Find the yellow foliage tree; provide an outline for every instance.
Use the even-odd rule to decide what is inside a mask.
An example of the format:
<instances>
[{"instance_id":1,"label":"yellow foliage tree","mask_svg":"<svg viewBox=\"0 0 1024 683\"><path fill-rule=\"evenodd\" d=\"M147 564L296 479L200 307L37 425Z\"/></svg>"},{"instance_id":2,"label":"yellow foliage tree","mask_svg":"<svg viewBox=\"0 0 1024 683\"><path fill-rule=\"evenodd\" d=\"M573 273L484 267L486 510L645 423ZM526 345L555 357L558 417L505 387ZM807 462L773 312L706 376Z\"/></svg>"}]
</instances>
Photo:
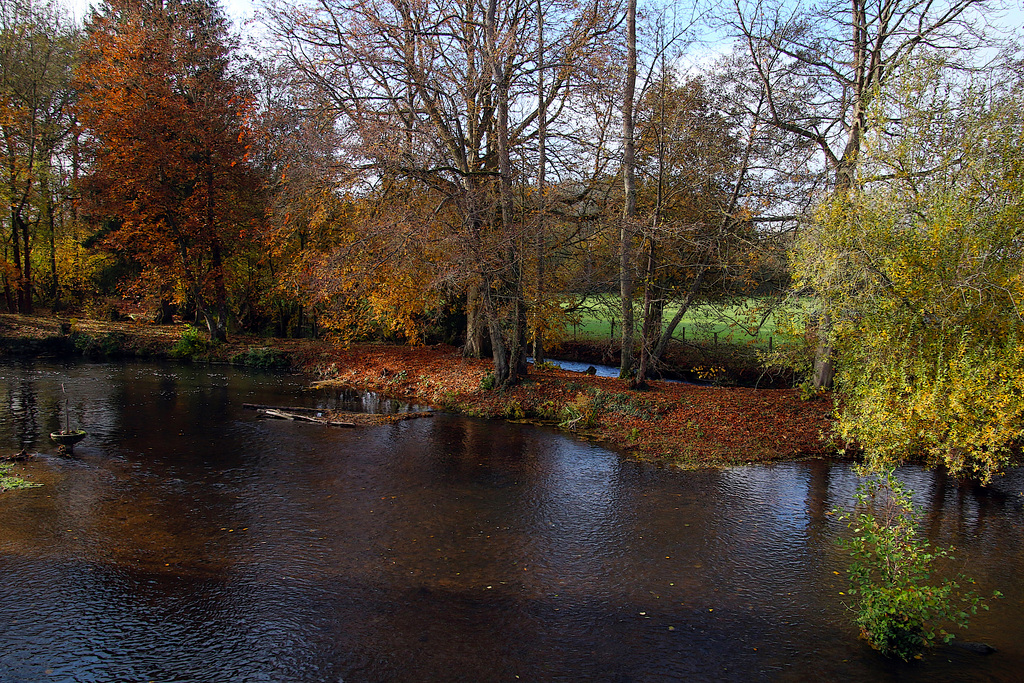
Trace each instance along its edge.
<instances>
[{"instance_id":1,"label":"yellow foliage tree","mask_svg":"<svg viewBox=\"0 0 1024 683\"><path fill-rule=\"evenodd\" d=\"M832 333L839 365L837 410L839 436L861 447L872 462L891 466L913 458L944 465L954 474L976 475L985 481L1001 471L1018 451L1024 437L1024 227L1024 130L1019 105L1024 79L1018 67L1002 70L994 83L965 85L947 80L942 62L934 59L907 65L897 86L878 96L873 114L879 120L869 141L856 188L827 199L818 211L816 224L803 233L795 253L796 280L820 293L835 324Z\"/></svg>"}]
</instances>

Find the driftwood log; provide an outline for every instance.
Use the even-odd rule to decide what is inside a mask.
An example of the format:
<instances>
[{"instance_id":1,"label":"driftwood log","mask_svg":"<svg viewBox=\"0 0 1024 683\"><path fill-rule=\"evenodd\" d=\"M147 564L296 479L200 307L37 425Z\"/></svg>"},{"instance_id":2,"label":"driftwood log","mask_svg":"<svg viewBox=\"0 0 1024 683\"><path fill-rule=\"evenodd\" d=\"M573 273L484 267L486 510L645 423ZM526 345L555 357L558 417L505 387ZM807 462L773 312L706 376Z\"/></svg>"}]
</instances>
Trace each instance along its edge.
<instances>
[{"instance_id":1,"label":"driftwood log","mask_svg":"<svg viewBox=\"0 0 1024 683\"><path fill-rule=\"evenodd\" d=\"M297 413L289 412L283 410L271 408L257 409L260 414L269 417L279 419L305 421L335 426L348 427L353 427L357 426L355 423L336 420L326 416L314 416Z\"/></svg>"},{"instance_id":2,"label":"driftwood log","mask_svg":"<svg viewBox=\"0 0 1024 683\"><path fill-rule=\"evenodd\" d=\"M384 414L374 414L301 407L290 407L243 403L243 408L253 410L266 417L277 419L311 422L315 423L341 427L354 427L386 424L423 417L430 417L434 414L428 411Z\"/></svg>"}]
</instances>

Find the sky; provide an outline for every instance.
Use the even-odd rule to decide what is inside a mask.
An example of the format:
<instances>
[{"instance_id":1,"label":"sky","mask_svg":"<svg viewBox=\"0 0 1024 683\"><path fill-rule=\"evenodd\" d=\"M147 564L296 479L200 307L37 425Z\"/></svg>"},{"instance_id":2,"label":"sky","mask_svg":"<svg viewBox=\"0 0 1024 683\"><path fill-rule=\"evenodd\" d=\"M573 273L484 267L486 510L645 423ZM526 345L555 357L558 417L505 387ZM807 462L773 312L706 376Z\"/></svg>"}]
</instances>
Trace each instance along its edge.
<instances>
[{"instance_id":1,"label":"sky","mask_svg":"<svg viewBox=\"0 0 1024 683\"><path fill-rule=\"evenodd\" d=\"M255 0L222 0L227 15L235 24L236 28L241 28L241 24L253 17L257 9ZM1011 30L1019 31L1024 25L1024 0L1003 0L1007 9L1006 13L998 23ZM77 19L83 18L91 4L98 4L98 0L61 0L71 11Z\"/></svg>"},{"instance_id":2,"label":"sky","mask_svg":"<svg viewBox=\"0 0 1024 683\"><path fill-rule=\"evenodd\" d=\"M251 19L255 13L256 7L253 0L222 0L226 14L235 22L236 26L247 19ZM90 5L99 4L99 0L61 0L65 6L69 8L71 12L76 19L82 19L88 12Z\"/></svg>"}]
</instances>

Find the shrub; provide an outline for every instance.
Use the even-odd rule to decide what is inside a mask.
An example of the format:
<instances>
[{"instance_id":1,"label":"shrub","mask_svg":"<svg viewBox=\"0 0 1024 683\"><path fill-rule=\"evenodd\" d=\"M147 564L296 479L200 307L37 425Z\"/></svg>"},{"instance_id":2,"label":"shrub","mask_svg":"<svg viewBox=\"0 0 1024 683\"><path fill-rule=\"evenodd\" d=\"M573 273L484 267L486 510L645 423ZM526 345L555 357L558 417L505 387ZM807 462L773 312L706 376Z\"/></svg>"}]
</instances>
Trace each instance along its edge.
<instances>
[{"instance_id":1,"label":"shrub","mask_svg":"<svg viewBox=\"0 0 1024 683\"><path fill-rule=\"evenodd\" d=\"M496 387L496 378L493 372L487 372L481 377L480 384L480 389L487 391L492 390Z\"/></svg>"},{"instance_id":2,"label":"shrub","mask_svg":"<svg viewBox=\"0 0 1024 683\"><path fill-rule=\"evenodd\" d=\"M117 331L111 331L104 335L99 341L99 350L105 356L117 356L125 354L126 350L129 346L129 342L128 338L124 333Z\"/></svg>"},{"instance_id":3,"label":"shrub","mask_svg":"<svg viewBox=\"0 0 1024 683\"><path fill-rule=\"evenodd\" d=\"M534 409L533 412L536 417L545 420L555 420L560 418L562 410L555 401L550 400L546 400Z\"/></svg>"},{"instance_id":4,"label":"shrub","mask_svg":"<svg viewBox=\"0 0 1024 683\"><path fill-rule=\"evenodd\" d=\"M75 351L82 355L88 356L98 354L98 343L95 338L87 333L79 331L73 331L69 337L71 343Z\"/></svg>"},{"instance_id":5,"label":"shrub","mask_svg":"<svg viewBox=\"0 0 1024 683\"><path fill-rule=\"evenodd\" d=\"M506 419L515 420L521 420L527 417L520 401L514 399L507 402L503 407L501 412L501 416Z\"/></svg>"},{"instance_id":6,"label":"shrub","mask_svg":"<svg viewBox=\"0 0 1024 683\"><path fill-rule=\"evenodd\" d=\"M845 393L839 407L838 433L840 437L863 448L868 457L884 466L899 464L909 457L946 465L951 474L977 476L985 482L1013 462L1018 446L1024 441L1024 367L1024 338L1013 337L997 344L962 332L943 336L918 344L919 350L902 358L892 350L878 349L872 356L872 364L860 363L840 372L839 379Z\"/></svg>"},{"instance_id":7,"label":"shrub","mask_svg":"<svg viewBox=\"0 0 1024 683\"><path fill-rule=\"evenodd\" d=\"M593 427L608 395L598 392L581 392L576 395L573 400L565 405L562 412L562 420L558 426L571 430L584 429Z\"/></svg>"},{"instance_id":8,"label":"shrub","mask_svg":"<svg viewBox=\"0 0 1024 683\"><path fill-rule=\"evenodd\" d=\"M179 339L170 349L170 355L175 358L183 359L188 358L193 358L204 353L209 349L210 345L206 339L202 338L202 334L199 329L192 325L185 325Z\"/></svg>"},{"instance_id":9,"label":"shrub","mask_svg":"<svg viewBox=\"0 0 1024 683\"><path fill-rule=\"evenodd\" d=\"M911 501L911 492L896 479L892 469L874 473L858 487L856 497L858 503L854 512L838 511L854 535L840 543L854 559L848 570L851 582L850 594L856 596L855 621L865 639L881 653L907 660L921 657L924 651L939 642L947 643L955 637L943 627L949 623L963 629L979 606L988 610L985 600L972 590L962 590L960 583L974 583L962 575L939 582L931 580L935 562L940 559L952 559L951 549L936 548L920 535L918 528L918 512Z\"/></svg>"},{"instance_id":10,"label":"shrub","mask_svg":"<svg viewBox=\"0 0 1024 683\"><path fill-rule=\"evenodd\" d=\"M291 366L291 360L288 353L265 347L249 347L246 351L235 354L230 358L230 362L234 364L252 368L264 369L287 368Z\"/></svg>"}]
</instances>

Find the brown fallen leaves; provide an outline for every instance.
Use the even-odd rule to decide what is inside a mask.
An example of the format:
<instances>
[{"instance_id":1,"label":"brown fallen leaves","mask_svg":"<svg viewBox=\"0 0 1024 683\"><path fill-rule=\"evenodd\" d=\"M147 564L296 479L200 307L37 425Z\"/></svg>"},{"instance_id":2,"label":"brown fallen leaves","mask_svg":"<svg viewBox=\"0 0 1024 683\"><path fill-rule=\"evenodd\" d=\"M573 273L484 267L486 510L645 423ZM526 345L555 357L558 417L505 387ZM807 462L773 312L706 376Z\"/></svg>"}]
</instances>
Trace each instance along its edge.
<instances>
[{"instance_id":1,"label":"brown fallen leaves","mask_svg":"<svg viewBox=\"0 0 1024 683\"><path fill-rule=\"evenodd\" d=\"M233 335L229 344L218 347L209 360L224 360L250 346L268 346L289 353L298 368L322 381L379 393L396 398L472 415L558 424L565 420L567 406L586 404L596 407L591 425L579 420L576 433L645 458L693 467L790 460L815 456L835 456L836 448L827 437L831 432L831 402L824 399L804 401L791 389L722 388L656 381L643 391L628 390L618 379L594 377L560 370L533 369L520 387L503 391L481 389L481 381L492 369L489 361L462 358L457 349L448 346L424 347L365 344L342 347L320 340L281 340ZM77 321L75 326L98 333L121 332L138 348L169 347L180 335L180 327ZM55 318L0 315L0 337L56 335L59 323Z\"/></svg>"},{"instance_id":2,"label":"brown fallen leaves","mask_svg":"<svg viewBox=\"0 0 1024 683\"><path fill-rule=\"evenodd\" d=\"M802 401L792 389L721 388L653 381L647 390L628 390L618 379L594 377L560 370L531 370L526 380L515 389L502 391L480 389L481 381L490 370L490 362L464 359L451 347L401 347L377 345L360 345L330 351L328 363L317 366L318 374L327 381L478 416L558 423L565 419L567 404L589 403L597 406L593 422L577 431L643 457L689 466L707 466L783 460L836 454L836 448L827 440L831 430L831 404L826 400Z\"/></svg>"}]
</instances>

